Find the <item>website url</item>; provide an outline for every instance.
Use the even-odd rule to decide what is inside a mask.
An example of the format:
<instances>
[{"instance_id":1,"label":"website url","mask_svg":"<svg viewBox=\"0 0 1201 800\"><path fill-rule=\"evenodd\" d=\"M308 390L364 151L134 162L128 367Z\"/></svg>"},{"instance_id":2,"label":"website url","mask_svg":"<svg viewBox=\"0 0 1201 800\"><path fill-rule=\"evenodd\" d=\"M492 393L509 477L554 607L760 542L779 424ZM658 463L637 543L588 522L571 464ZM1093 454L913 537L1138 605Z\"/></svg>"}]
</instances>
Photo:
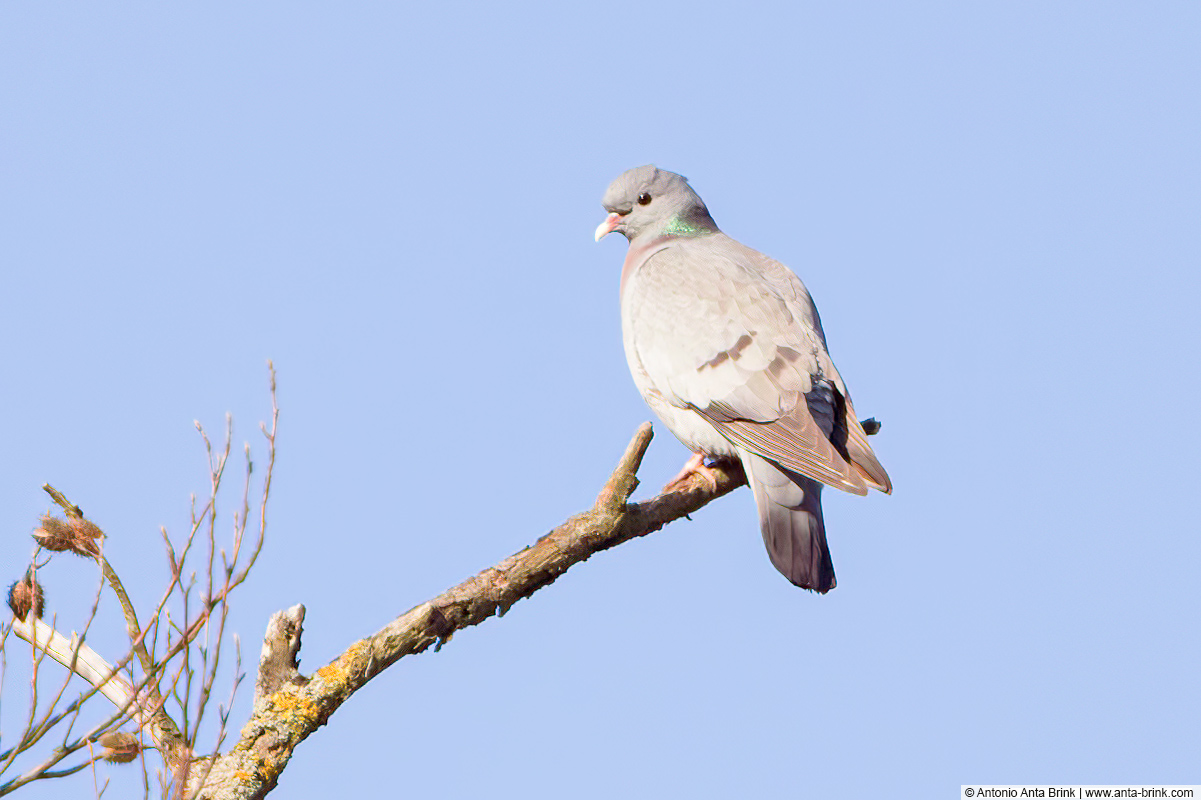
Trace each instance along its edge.
<instances>
[{"instance_id":1,"label":"website url","mask_svg":"<svg viewBox=\"0 0 1201 800\"><path fill-rule=\"evenodd\" d=\"M1039 785L1034 786L962 785L960 797L969 800L978 800L992 798L1071 798L1075 800L1087 798L1197 798L1198 786L1163 785L1121 786L1117 785L1109 786L1096 785L1088 786Z\"/></svg>"}]
</instances>

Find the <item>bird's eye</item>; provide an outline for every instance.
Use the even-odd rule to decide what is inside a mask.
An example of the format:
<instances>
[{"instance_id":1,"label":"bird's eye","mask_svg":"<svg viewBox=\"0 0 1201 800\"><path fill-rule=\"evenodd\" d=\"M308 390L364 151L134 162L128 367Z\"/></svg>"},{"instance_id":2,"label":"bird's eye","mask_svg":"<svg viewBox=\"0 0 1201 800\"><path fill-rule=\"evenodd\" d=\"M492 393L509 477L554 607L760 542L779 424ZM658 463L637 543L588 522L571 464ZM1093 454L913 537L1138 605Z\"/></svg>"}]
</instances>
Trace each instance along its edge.
<instances>
[{"instance_id":1,"label":"bird's eye","mask_svg":"<svg viewBox=\"0 0 1201 800\"><path fill-rule=\"evenodd\" d=\"M644 192L638 196L637 201L639 204L644 206L649 204L652 200L651 194Z\"/></svg>"}]
</instances>

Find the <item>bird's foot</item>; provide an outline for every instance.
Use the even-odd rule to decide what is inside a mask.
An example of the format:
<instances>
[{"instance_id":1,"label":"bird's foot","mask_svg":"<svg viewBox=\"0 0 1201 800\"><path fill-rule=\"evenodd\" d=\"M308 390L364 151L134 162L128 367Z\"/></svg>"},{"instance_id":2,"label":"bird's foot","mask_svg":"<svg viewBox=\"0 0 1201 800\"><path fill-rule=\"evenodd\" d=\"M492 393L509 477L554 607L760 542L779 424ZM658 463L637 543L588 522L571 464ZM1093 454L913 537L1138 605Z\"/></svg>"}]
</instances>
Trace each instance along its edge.
<instances>
[{"instance_id":1,"label":"bird's foot","mask_svg":"<svg viewBox=\"0 0 1201 800\"><path fill-rule=\"evenodd\" d=\"M717 487L717 473L704 463L704 455L700 453L694 453L692 457L688 460L679 474L663 487L662 493L667 493L683 489L692 475L700 475L711 491L715 491Z\"/></svg>"}]
</instances>

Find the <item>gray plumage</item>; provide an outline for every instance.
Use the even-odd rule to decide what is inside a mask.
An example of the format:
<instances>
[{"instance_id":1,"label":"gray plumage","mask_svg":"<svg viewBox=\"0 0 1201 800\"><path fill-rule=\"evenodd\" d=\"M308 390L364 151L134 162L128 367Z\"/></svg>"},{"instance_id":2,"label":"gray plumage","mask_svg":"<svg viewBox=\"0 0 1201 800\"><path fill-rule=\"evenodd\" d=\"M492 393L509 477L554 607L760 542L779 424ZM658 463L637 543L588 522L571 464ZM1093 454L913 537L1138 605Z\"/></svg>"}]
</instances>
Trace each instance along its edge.
<instances>
[{"instance_id":1,"label":"gray plumage","mask_svg":"<svg viewBox=\"0 0 1201 800\"><path fill-rule=\"evenodd\" d=\"M674 435L694 452L715 459L737 459L743 464L759 510L760 526L772 563L794 584L823 593L836 585L825 534L819 495L823 484L861 495L870 488L891 492L890 479L875 457L851 404L849 393L829 356L818 313L803 283L783 265L721 233L702 201L680 175L647 166L627 171L611 184L602 201L609 217L597 228L596 239L616 230L630 240L621 278L622 329L626 355L637 389Z\"/></svg>"}]
</instances>

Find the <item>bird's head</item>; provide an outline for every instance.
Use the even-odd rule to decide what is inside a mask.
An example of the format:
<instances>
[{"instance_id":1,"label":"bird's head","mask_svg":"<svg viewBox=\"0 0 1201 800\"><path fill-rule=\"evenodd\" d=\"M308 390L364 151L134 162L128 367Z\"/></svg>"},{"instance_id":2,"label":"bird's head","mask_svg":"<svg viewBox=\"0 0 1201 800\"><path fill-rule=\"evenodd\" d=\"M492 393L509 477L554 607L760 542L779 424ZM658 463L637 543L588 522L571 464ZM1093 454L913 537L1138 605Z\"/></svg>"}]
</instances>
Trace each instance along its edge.
<instances>
[{"instance_id":1,"label":"bird's head","mask_svg":"<svg viewBox=\"0 0 1201 800\"><path fill-rule=\"evenodd\" d=\"M609 187L602 199L602 204L609 214L594 232L597 241L609 233L617 231L631 241L642 235L699 235L716 232L717 228L701 198L695 193L682 176L648 165L629 170L617 178Z\"/></svg>"}]
</instances>

